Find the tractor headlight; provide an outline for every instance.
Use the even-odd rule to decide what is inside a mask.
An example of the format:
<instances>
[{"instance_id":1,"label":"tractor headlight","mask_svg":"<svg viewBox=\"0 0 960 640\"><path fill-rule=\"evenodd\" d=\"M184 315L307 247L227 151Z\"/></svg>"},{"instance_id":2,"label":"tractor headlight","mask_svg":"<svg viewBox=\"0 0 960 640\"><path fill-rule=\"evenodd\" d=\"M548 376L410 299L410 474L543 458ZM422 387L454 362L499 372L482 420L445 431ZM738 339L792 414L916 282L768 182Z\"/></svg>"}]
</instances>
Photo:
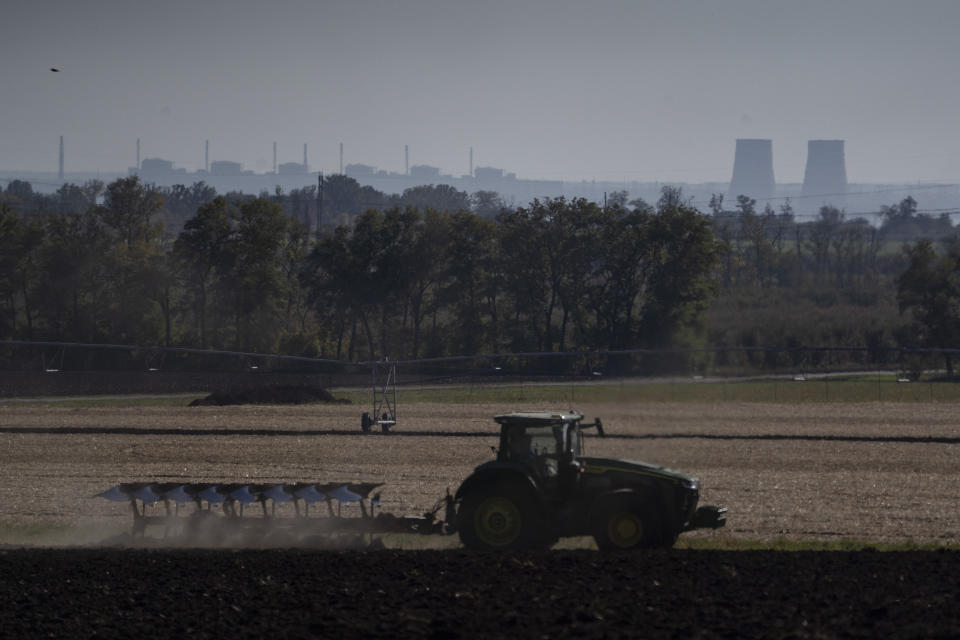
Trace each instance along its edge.
<instances>
[{"instance_id":1,"label":"tractor headlight","mask_svg":"<svg viewBox=\"0 0 960 640\"><path fill-rule=\"evenodd\" d=\"M682 486L686 489L692 491L698 491L700 486L700 482L698 478L694 477L692 478L688 478L681 481Z\"/></svg>"}]
</instances>

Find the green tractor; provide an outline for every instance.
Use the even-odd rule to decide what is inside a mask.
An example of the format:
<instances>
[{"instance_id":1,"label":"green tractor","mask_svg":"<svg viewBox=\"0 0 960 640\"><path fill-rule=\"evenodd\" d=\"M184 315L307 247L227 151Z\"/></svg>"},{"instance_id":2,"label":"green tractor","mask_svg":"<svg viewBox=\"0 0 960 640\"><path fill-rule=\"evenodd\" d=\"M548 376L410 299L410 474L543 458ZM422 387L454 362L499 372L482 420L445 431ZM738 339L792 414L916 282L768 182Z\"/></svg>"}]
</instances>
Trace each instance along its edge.
<instances>
[{"instance_id":1,"label":"green tractor","mask_svg":"<svg viewBox=\"0 0 960 640\"><path fill-rule=\"evenodd\" d=\"M601 437L604 433L600 419L585 424L580 413L517 412L495 417L501 428L497 459L478 466L456 491L456 528L466 548L484 550L510 550L548 548L561 537L592 536L601 550L623 550L672 546L681 532L702 528L724 527L726 509L713 506L698 507L700 479L651 464L583 456L582 430L594 427Z\"/></svg>"}]
</instances>

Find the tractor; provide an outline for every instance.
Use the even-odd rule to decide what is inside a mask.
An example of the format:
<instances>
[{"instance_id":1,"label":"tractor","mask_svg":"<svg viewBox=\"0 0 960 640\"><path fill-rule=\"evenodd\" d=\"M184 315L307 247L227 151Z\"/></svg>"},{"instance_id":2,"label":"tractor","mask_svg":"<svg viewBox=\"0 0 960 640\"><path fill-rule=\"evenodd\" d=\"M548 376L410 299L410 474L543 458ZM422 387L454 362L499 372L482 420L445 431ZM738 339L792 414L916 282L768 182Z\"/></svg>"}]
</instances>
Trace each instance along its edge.
<instances>
[{"instance_id":1,"label":"tractor","mask_svg":"<svg viewBox=\"0 0 960 640\"><path fill-rule=\"evenodd\" d=\"M594 429L603 437L603 426L599 418L592 423L584 423L582 413L517 412L494 417L501 427L496 459L478 466L459 488L454 497L457 504L456 529L465 548L483 550L511 550L548 548L562 537L592 536L601 550L624 550L672 546L682 532L703 528L719 528L726 524L726 509L714 506L698 506L700 482L696 477L646 463L584 456L583 430Z\"/></svg>"},{"instance_id":2,"label":"tractor","mask_svg":"<svg viewBox=\"0 0 960 640\"><path fill-rule=\"evenodd\" d=\"M712 506L697 507L700 483L697 478L650 464L584 456L583 431L591 428L604 435L602 422L584 423L582 414L571 412L517 412L494 417L500 428L499 447L495 447L496 459L476 467L453 495L448 492L423 516L397 516L375 510L380 504L379 484L342 481L319 483L311 481L264 484L240 482L126 482L95 495L112 501L129 502L134 519L131 535L145 536L148 526L162 527L164 537L178 533L187 540L214 540L227 545L233 540L306 543L320 539L334 545L345 539L383 534L457 535L468 549L507 551L547 548L563 537L592 536L601 550L623 550L671 546L684 530L724 527L726 509ZM295 517L277 516L277 505L292 504ZM358 503L360 514L340 516L342 506ZM244 509L259 504L261 508L245 516ZM163 512L158 514L153 506L163 504Z\"/></svg>"}]
</instances>

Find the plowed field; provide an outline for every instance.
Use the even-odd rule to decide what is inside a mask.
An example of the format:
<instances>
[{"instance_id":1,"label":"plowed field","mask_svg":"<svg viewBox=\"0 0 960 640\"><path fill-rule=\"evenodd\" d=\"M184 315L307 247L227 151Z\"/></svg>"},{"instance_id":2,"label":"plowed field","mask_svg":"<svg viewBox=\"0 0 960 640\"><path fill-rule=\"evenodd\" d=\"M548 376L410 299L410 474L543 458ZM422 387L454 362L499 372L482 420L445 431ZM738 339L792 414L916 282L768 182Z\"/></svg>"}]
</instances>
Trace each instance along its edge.
<instances>
[{"instance_id":1,"label":"plowed field","mask_svg":"<svg viewBox=\"0 0 960 640\"><path fill-rule=\"evenodd\" d=\"M120 481L384 481L383 509L397 514L420 514L490 455L497 438L490 416L503 411L552 407L413 405L402 407L396 434L359 434L359 409L350 406L98 409L41 409L9 404L0 407L0 522L6 543L77 543L81 548L0 550L0 628L6 636L351 637L951 637L959 627L960 554L953 552L735 552L684 550L613 556L580 549L500 558L451 550L318 551L314 550L108 550L88 547L129 527L128 506L90 497ZM883 404L663 404L578 406L589 417L602 416L610 437L587 439L588 453L655 462L698 475L703 480L702 503L729 507L727 530L686 534L682 537L956 543L960 537L960 434L955 405Z\"/></svg>"},{"instance_id":2,"label":"plowed field","mask_svg":"<svg viewBox=\"0 0 960 640\"><path fill-rule=\"evenodd\" d=\"M76 525L86 531L123 529L129 522L128 506L89 497L121 481L321 482L383 481L383 509L398 514L418 514L430 508L448 487L455 489L475 465L490 459L498 438L491 416L517 406L414 404L402 407L396 433L362 435L359 428L359 408L352 406L42 409L10 404L0 406L0 523L7 525ZM765 540L780 538L831 540L851 538L882 542L960 542L960 421L952 404L650 404L578 407L589 417L602 416L609 437L587 437L587 454L650 461L700 476L703 484L701 503L728 506L729 526L721 533L693 533Z\"/></svg>"}]
</instances>

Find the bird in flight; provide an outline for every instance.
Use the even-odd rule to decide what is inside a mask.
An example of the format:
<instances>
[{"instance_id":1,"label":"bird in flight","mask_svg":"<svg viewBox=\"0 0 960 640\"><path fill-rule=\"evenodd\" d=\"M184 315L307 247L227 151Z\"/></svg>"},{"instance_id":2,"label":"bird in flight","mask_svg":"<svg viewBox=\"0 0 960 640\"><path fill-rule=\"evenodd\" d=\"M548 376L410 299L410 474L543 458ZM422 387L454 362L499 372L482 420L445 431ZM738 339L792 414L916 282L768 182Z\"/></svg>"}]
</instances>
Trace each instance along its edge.
<instances>
[{"instance_id":1,"label":"bird in flight","mask_svg":"<svg viewBox=\"0 0 960 640\"><path fill-rule=\"evenodd\" d=\"M60 72L60 69L58 68L50 68L50 71L53 72Z\"/></svg>"}]
</instances>

